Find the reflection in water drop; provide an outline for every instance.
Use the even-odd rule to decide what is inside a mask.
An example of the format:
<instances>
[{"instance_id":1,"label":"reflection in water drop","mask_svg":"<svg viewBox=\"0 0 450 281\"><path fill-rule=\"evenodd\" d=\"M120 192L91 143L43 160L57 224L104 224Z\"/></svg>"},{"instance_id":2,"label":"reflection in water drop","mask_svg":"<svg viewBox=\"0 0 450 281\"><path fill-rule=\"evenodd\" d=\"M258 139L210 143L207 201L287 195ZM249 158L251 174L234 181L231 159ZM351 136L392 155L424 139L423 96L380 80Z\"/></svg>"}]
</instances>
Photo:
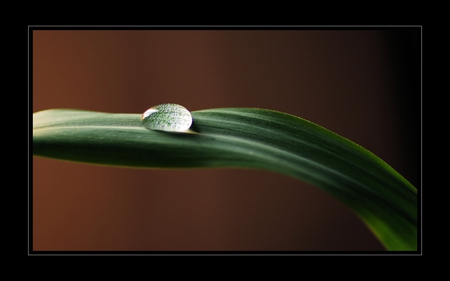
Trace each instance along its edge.
<instances>
[{"instance_id":1,"label":"reflection in water drop","mask_svg":"<svg viewBox=\"0 0 450 281\"><path fill-rule=\"evenodd\" d=\"M190 112L186 108L182 106L177 104L168 103L151 107L142 114L141 119L144 126L149 129L154 130L158 130L170 132L185 132L191 127L192 123L192 117Z\"/></svg>"}]
</instances>

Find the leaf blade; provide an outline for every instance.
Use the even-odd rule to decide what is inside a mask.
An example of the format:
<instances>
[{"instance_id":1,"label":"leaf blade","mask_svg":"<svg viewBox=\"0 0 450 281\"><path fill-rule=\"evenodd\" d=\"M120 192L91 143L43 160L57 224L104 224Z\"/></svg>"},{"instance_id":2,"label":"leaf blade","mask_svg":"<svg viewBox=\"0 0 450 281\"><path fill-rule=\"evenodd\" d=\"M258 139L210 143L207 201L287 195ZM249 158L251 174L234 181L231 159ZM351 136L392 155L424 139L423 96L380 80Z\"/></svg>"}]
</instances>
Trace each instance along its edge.
<instances>
[{"instance_id":1,"label":"leaf blade","mask_svg":"<svg viewBox=\"0 0 450 281\"><path fill-rule=\"evenodd\" d=\"M127 166L146 168L202 168L229 167L262 169L280 173L306 181L325 190L346 204L357 213L389 250L417 250L417 191L409 182L383 161L362 147L334 133L306 120L280 112L262 109L238 108L225 108L191 112L194 119L193 129L196 133L190 134L153 131L144 128L141 124L139 114L119 114L74 110L55 109L33 113L33 154L40 156L98 164Z\"/></svg>"}]
</instances>

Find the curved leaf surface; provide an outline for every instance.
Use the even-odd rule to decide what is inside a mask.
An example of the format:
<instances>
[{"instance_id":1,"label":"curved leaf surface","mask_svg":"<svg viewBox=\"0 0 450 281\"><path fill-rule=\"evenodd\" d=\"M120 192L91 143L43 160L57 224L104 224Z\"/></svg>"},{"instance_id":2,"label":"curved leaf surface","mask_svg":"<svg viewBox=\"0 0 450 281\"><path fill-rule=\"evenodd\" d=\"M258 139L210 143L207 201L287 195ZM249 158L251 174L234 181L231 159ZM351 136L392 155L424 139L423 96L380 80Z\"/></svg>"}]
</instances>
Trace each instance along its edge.
<instances>
[{"instance_id":1,"label":"curved leaf surface","mask_svg":"<svg viewBox=\"0 0 450 281\"><path fill-rule=\"evenodd\" d=\"M223 108L191 112L194 119L191 129L194 133L172 133L149 130L142 126L139 114L119 114L67 109L53 109L41 111L33 114L33 155L95 164L147 168L203 168L226 167L264 169L294 177L305 181L325 190L346 204L357 213L384 245L390 250L417 250L417 190L409 182L382 160L364 148L326 129L308 121L291 115L271 110L246 108Z\"/></svg>"}]
</instances>

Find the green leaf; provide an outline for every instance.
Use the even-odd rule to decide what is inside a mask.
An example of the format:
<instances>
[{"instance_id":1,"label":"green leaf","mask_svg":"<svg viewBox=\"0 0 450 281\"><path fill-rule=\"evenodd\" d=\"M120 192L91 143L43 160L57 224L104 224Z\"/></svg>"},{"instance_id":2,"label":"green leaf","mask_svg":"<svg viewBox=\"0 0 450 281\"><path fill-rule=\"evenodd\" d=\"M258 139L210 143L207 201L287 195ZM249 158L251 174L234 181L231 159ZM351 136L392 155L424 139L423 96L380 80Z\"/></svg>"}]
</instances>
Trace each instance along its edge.
<instances>
[{"instance_id":1,"label":"green leaf","mask_svg":"<svg viewBox=\"0 0 450 281\"><path fill-rule=\"evenodd\" d=\"M382 160L364 148L318 125L294 116L271 110L243 108L220 108L192 112L193 120L192 133L177 133L148 130L141 123L140 114L118 114L66 109L52 109L33 113L33 155L96 164L148 168L195 168L236 167L268 170L297 178L312 184L333 195L354 210L385 246L388 250L417 250L417 190L409 182Z\"/></svg>"}]
</instances>

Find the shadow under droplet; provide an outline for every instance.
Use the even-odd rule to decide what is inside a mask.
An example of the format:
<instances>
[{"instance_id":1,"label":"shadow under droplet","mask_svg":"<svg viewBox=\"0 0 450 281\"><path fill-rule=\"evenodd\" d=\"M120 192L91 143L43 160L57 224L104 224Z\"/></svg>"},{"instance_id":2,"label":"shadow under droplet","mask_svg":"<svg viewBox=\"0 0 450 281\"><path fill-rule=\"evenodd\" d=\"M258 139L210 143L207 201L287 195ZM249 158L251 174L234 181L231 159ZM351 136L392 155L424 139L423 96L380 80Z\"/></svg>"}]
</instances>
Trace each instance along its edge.
<instances>
[{"instance_id":1,"label":"shadow under droplet","mask_svg":"<svg viewBox=\"0 0 450 281\"><path fill-rule=\"evenodd\" d=\"M194 119L193 119L191 127L188 129L191 131L198 134L200 133L200 131Z\"/></svg>"}]
</instances>

